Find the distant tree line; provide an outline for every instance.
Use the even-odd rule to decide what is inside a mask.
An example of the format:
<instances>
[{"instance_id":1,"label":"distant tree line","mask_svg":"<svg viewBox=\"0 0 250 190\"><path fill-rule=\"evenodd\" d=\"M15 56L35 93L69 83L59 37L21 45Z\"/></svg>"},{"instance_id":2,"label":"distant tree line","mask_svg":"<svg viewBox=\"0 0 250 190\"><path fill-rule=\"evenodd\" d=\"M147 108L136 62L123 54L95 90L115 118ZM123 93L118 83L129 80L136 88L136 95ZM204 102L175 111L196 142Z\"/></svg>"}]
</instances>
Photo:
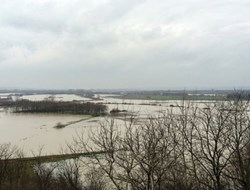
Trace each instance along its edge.
<instances>
[{"instance_id":1,"label":"distant tree line","mask_svg":"<svg viewBox=\"0 0 250 190\"><path fill-rule=\"evenodd\" d=\"M66 102L46 101L37 101L22 100L11 103L11 106L14 112L21 112L42 113L62 113L81 114L85 114L97 116L106 114L107 109L106 105L87 102L88 103L70 102Z\"/></svg>"},{"instance_id":2,"label":"distant tree line","mask_svg":"<svg viewBox=\"0 0 250 190\"><path fill-rule=\"evenodd\" d=\"M250 92L248 91L242 91L240 92L235 92L227 94L227 99L235 100L235 99L250 100Z\"/></svg>"}]
</instances>

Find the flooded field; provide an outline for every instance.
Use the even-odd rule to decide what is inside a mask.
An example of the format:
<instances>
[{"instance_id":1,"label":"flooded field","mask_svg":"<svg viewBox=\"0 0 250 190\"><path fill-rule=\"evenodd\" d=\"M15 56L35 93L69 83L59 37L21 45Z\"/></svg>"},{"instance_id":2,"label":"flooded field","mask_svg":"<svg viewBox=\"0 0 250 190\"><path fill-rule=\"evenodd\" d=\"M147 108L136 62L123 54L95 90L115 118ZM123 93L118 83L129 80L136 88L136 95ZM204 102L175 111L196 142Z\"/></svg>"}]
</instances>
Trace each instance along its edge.
<instances>
[{"instance_id":1,"label":"flooded field","mask_svg":"<svg viewBox=\"0 0 250 190\"><path fill-rule=\"evenodd\" d=\"M36 151L43 146L44 154L58 154L66 145L66 144L71 142L73 137L78 133L83 133L86 139L90 130L96 130L100 122L109 118L99 117L93 117L86 115L58 114L49 114L13 113L7 112L2 108L0 108L0 143L9 143L21 147L28 156L34 151ZM146 118L149 116L157 116L163 113L172 106L177 104L182 105L183 101L162 101L140 100L130 100L115 98L109 98L108 95L100 95L101 100L93 100L75 95L54 95L53 97L55 101L72 101L76 100L85 102L89 101L106 104L108 108L108 112L113 109L126 110L126 113L132 113L136 115L140 118ZM42 95L31 95L23 96L20 98L34 101L43 100L51 96L47 94ZM117 122L121 125L123 124L122 116L116 118ZM59 129L55 127L59 124L66 126ZM199 105L204 106L204 102L197 102Z\"/></svg>"}]
</instances>

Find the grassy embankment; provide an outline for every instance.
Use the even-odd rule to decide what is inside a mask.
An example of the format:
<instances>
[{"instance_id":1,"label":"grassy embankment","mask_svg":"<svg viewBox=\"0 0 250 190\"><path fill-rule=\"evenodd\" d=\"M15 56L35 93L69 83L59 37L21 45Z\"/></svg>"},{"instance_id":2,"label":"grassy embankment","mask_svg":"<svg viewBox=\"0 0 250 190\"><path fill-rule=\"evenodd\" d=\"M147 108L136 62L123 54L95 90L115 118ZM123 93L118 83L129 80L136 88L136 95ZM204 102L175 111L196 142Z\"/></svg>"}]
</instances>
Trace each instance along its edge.
<instances>
[{"instance_id":1,"label":"grassy embankment","mask_svg":"<svg viewBox=\"0 0 250 190\"><path fill-rule=\"evenodd\" d=\"M84 121L86 121L94 117L95 116L89 116L89 117L74 121L69 122L65 124L64 124L60 122L56 124L58 125L54 126L54 128L59 129L61 129L70 125L78 123Z\"/></svg>"},{"instance_id":2,"label":"grassy embankment","mask_svg":"<svg viewBox=\"0 0 250 190\"><path fill-rule=\"evenodd\" d=\"M0 160L0 164L2 162L7 162L14 165L17 165L18 161L20 164L20 162L25 163L25 168L26 172L30 174L30 175L34 175L34 165L38 163L48 163L57 162L70 159L75 159L81 157L90 157L94 155L101 154L105 153L103 152L93 152L89 153L89 152L87 153L76 153L66 154L52 155L36 156L32 157L16 158L5 160Z\"/></svg>"}]
</instances>

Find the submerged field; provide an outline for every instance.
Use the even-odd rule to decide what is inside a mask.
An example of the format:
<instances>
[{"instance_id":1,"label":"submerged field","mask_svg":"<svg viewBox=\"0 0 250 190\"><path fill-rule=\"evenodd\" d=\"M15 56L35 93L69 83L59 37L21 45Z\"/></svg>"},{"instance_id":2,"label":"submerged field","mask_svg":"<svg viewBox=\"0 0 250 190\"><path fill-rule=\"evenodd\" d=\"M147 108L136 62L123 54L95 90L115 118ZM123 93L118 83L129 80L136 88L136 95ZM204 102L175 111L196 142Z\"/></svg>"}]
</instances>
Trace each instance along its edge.
<instances>
[{"instance_id":1,"label":"submerged field","mask_svg":"<svg viewBox=\"0 0 250 190\"><path fill-rule=\"evenodd\" d=\"M142 185L143 190L153 184L158 189L173 189L178 182L178 189L184 189L191 183L193 190L210 188L214 190L237 189L231 187L233 183L236 188L241 184L236 177L244 177L245 173L238 173L239 168L243 171L249 171L249 140L249 102L244 100L227 101L213 100L157 100L127 99L109 94L107 95L99 95L99 98L88 100L93 103L107 107L106 113L97 117L85 114L61 113L57 110L46 113L37 108L38 112L33 110L40 102L28 102L33 109L24 112L14 113L5 108L0 111L0 144L3 155L0 159L0 167L4 169L0 185L0 189L27 189L27 187L35 189L71 189L86 190L95 189L92 185L103 185L98 189L121 189L125 187ZM62 98L61 103L55 102L43 102L54 106L61 105L67 105ZM83 100L73 100L78 104L89 104ZM217 188L216 183L222 184L227 188ZM215 185L211 186L210 181L216 179ZM220 171L219 178L215 178ZM173 176L180 176L174 180ZM238 163L244 163L240 167ZM201 183L202 180L209 183ZM70 102L69 105L76 105Z\"/></svg>"},{"instance_id":2,"label":"submerged field","mask_svg":"<svg viewBox=\"0 0 250 190\"><path fill-rule=\"evenodd\" d=\"M94 117L90 115L72 114L48 113L15 113L7 112L3 109L0 110L0 143L10 143L23 149L27 156L31 155L32 151L36 151L43 146L43 154L59 154L61 150L65 148L67 143L71 142L75 135L81 133L87 139L89 132L97 130L101 122L111 118L115 119L117 124L121 126L125 124L125 118L129 118L132 115L142 120L148 117L158 117L163 114L169 109L175 109L175 105L181 105L186 101L180 100L163 100L155 100L139 99L139 97L132 99L131 97L127 99L123 97L102 94L98 100L93 100L75 95L55 95L55 101L74 101L85 102L89 101L108 106L107 114L109 115L104 116ZM32 101L40 101L51 96L48 93L43 95L30 95L21 97L24 99ZM205 105L214 102L212 101L200 101L194 100L195 103L205 107ZM112 110L124 110L124 112L116 114L108 114Z\"/></svg>"}]
</instances>

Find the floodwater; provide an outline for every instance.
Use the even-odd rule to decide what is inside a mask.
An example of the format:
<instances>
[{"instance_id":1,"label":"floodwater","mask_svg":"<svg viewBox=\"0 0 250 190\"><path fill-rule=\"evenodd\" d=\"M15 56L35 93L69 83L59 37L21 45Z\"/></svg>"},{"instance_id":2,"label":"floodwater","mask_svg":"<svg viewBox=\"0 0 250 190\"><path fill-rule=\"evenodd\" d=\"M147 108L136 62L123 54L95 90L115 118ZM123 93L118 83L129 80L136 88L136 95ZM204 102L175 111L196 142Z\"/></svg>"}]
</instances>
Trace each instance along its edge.
<instances>
[{"instance_id":1,"label":"floodwater","mask_svg":"<svg viewBox=\"0 0 250 190\"><path fill-rule=\"evenodd\" d=\"M82 101L87 101L91 100L91 99L79 96L72 94L60 94L56 95L44 94L40 94L36 95L25 95L21 97L21 99L25 99L33 101L41 101L47 98L53 98L53 100L58 101L75 101L73 100Z\"/></svg>"},{"instance_id":2,"label":"floodwater","mask_svg":"<svg viewBox=\"0 0 250 190\"><path fill-rule=\"evenodd\" d=\"M74 136L81 133L87 139L89 132L97 130L100 123L107 118L100 117L94 117L82 115L58 114L49 114L11 113L7 112L2 108L0 108L0 144L5 143L10 143L23 149L27 156L32 155L32 152L36 152L41 148L43 148L43 154L59 154L61 150L66 148L67 143L71 143ZM146 118L153 115L157 116L158 115L169 109L170 105L181 104L184 102L180 101L166 101L132 100L113 98L109 98L108 95L99 95L103 100L93 101L103 103L107 105L109 111L113 109L126 110L130 113L136 114L140 118ZM53 96L53 99L57 101L71 101L75 100L82 101L91 101L90 99L74 95L61 94ZM43 100L50 97L52 95L45 94L43 95L30 95L21 97L22 99L26 99L34 101ZM59 123L66 125L66 127L59 129L54 127ZM124 121L118 118L117 119L120 126Z\"/></svg>"}]
</instances>

